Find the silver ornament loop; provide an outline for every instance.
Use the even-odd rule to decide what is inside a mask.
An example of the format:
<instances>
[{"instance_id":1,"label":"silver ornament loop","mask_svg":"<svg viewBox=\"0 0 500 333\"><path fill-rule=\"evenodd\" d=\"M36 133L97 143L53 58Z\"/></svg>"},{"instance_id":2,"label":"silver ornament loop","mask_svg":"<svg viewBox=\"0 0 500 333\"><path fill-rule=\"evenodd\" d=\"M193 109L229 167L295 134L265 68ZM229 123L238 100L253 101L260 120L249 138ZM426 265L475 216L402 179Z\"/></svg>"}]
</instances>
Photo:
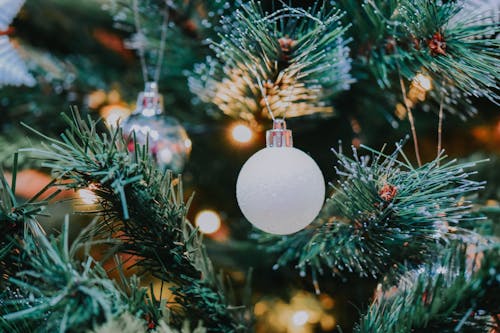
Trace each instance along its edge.
<instances>
[{"instance_id":1,"label":"silver ornament loop","mask_svg":"<svg viewBox=\"0 0 500 333\"><path fill-rule=\"evenodd\" d=\"M138 97L134 114L139 113L144 116L149 117L162 114L164 110L163 103L163 96L159 94L158 89L158 84L155 82L146 82L145 85L144 91L139 94Z\"/></svg>"},{"instance_id":2,"label":"silver ornament loop","mask_svg":"<svg viewBox=\"0 0 500 333\"><path fill-rule=\"evenodd\" d=\"M273 120L273 129L266 131L266 147L293 147L293 142L292 131L287 128L285 120L281 118L277 118Z\"/></svg>"}]
</instances>

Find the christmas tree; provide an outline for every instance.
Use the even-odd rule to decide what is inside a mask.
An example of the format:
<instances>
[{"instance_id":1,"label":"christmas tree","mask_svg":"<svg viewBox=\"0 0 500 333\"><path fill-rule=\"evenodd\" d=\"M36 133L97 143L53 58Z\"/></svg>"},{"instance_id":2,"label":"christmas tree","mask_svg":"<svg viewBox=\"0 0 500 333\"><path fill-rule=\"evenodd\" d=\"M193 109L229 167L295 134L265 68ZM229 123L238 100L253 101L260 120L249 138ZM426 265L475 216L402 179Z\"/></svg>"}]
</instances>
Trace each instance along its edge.
<instances>
[{"instance_id":1,"label":"christmas tree","mask_svg":"<svg viewBox=\"0 0 500 333\"><path fill-rule=\"evenodd\" d=\"M499 6L496 1L366 0L312 1L107 0L71 1L0 0L0 332L126 332L190 333L219 332L500 332L500 181L497 170L500 152L499 81Z\"/></svg>"}]
</instances>

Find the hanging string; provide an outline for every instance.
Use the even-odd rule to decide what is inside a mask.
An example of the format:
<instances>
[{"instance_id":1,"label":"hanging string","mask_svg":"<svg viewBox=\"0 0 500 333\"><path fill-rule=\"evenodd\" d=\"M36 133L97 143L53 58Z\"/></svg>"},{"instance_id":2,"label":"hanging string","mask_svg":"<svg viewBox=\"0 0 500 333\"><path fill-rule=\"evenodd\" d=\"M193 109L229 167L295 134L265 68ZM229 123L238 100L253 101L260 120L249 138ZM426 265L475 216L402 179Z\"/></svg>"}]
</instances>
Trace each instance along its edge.
<instances>
[{"instance_id":1,"label":"hanging string","mask_svg":"<svg viewBox=\"0 0 500 333\"><path fill-rule=\"evenodd\" d=\"M168 28L169 18L169 16L168 7L166 7L164 11L163 20L161 28L160 44L158 60L157 61L157 65L155 69L155 73L154 78L155 82L158 82L160 78L161 70L162 67L165 50L166 44L166 36Z\"/></svg>"},{"instance_id":2,"label":"hanging string","mask_svg":"<svg viewBox=\"0 0 500 333\"><path fill-rule=\"evenodd\" d=\"M133 0L133 4L134 20L135 28L138 35L141 39L137 44L137 48L140 60L143 77L144 82L148 82L149 78L148 71L145 54L145 44L142 39L146 38L142 32L139 8L138 4L138 0ZM166 9L165 7L161 29L160 42L160 46L158 52L158 57L153 78L156 83L160 79L161 69L163 61L165 51L166 43L166 38L168 27L169 16L168 11L168 5L166 0L165 3Z\"/></svg>"},{"instance_id":3,"label":"hanging string","mask_svg":"<svg viewBox=\"0 0 500 333\"><path fill-rule=\"evenodd\" d=\"M147 82L148 80L147 68L145 58L144 51L144 47L141 40L139 40L137 47L139 55L144 82ZM141 38L142 39L143 35L140 26L139 12L138 5L138 1L134 0L133 3L134 20L135 26L136 31L140 39Z\"/></svg>"}]
</instances>

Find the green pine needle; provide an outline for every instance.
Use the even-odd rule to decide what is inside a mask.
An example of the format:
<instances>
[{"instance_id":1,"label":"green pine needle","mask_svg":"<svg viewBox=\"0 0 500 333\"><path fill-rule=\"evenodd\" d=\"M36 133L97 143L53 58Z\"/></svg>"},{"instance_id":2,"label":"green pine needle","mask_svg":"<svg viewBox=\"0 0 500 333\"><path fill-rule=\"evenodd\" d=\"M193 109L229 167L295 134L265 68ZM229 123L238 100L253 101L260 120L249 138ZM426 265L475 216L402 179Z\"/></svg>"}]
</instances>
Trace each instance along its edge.
<instances>
[{"instance_id":1,"label":"green pine needle","mask_svg":"<svg viewBox=\"0 0 500 333\"><path fill-rule=\"evenodd\" d=\"M221 20L220 42L211 44L217 58L207 57L206 62L198 65L189 79L190 88L202 101L215 104L222 112L232 117L254 121L270 116L263 96L267 96L270 108L276 117L286 115L291 117L322 112L332 112L332 108L325 103L333 94L347 89L353 81L349 73L350 65L349 50L346 45L348 41L344 36L346 29L340 22L343 15L340 10L325 4L316 4L308 11L283 5L283 8L269 14L264 12L259 2L249 1L236 10L234 14Z\"/></svg>"},{"instance_id":2,"label":"green pine needle","mask_svg":"<svg viewBox=\"0 0 500 333\"><path fill-rule=\"evenodd\" d=\"M483 252L474 247L455 245L445 250L435 262L426 264L417 269L407 272L396 286L389 285L378 291L374 301L363 316L354 331L360 333L384 332L389 333L418 332L440 332L444 333L467 332L491 332L499 328L494 319L498 314L500 303L498 296L500 292L500 255L498 248L490 247Z\"/></svg>"},{"instance_id":3,"label":"green pine needle","mask_svg":"<svg viewBox=\"0 0 500 333\"><path fill-rule=\"evenodd\" d=\"M32 220L27 223L27 231L20 247L24 268L9 278L10 284L3 294L0 303L0 330L12 332L85 332L95 326L114 319L125 313L131 313L146 324L146 317L157 324L164 316L165 306L158 306L149 299L146 288L140 287L138 278L121 279L120 284L110 279L102 266L87 254L79 260L79 249L87 247L81 236L69 247L68 236L69 221L67 217L61 234L58 238L52 237L48 238L38 224Z\"/></svg>"},{"instance_id":4,"label":"green pine needle","mask_svg":"<svg viewBox=\"0 0 500 333\"><path fill-rule=\"evenodd\" d=\"M245 329L246 325L237 318L238 313L246 309L230 308L225 288L212 271L211 263L206 254L199 234L186 219L186 215L189 203L185 203L180 179L174 179L169 172L160 171L148 154L131 154L127 147L128 138L124 138L119 128L103 134L97 134L95 121L81 119L77 112L73 112L72 117L65 117L69 128L61 136L60 140L49 138L39 133L46 140L45 149L26 149L45 161L44 165L52 169L52 173L58 181L64 181L58 186L70 189L89 188L100 198L100 204L103 208L100 214L102 218L93 232L105 238L113 234L119 234L120 245L115 247L115 251L129 254L138 257L137 265L142 271L176 286L171 288L175 296L175 301L181 305L181 310L172 312L172 320L180 327L186 318L196 322L201 320L210 332L237 332ZM145 151L145 147L136 146L138 151Z\"/></svg>"},{"instance_id":5,"label":"green pine needle","mask_svg":"<svg viewBox=\"0 0 500 333\"><path fill-rule=\"evenodd\" d=\"M434 94L429 94L439 101L443 92L446 96L445 105L450 107L460 102L469 103L468 97L485 97L498 104L498 84L500 73L497 62L500 55L500 41L495 37L500 31L500 25L494 18L487 20L492 14L472 12L465 12L460 1L448 1L443 3L430 0L418 0L364 1L361 7L353 6L349 0L340 1L347 10L349 18L358 18L359 22L353 32L362 39L357 40L359 52L357 59L360 65L371 71L381 87L388 87L392 85L399 71L407 80L412 80L418 73L423 73L431 78ZM366 14L361 17L360 12ZM399 82L394 86L399 87Z\"/></svg>"},{"instance_id":6,"label":"green pine needle","mask_svg":"<svg viewBox=\"0 0 500 333\"><path fill-rule=\"evenodd\" d=\"M420 263L438 250L443 242L455 236L459 223L473 218L467 216L471 205L466 197L483 187L482 183L467 179L471 173L465 170L475 166L473 162L461 164L454 161L446 161L445 156L439 156L435 160L416 168L410 164L398 143L396 150L390 155L364 147L372 156L359 156L357 150L353 149L353 158L348 157L341 151L334 151L338 161L337 173L340 178L331 197L327 201L320 215L312 226L295 234L279 238L272 236L259 236L268 251L281 254L276 267L296 262L303 275L309 267L315 277L317 272L323 273L325 267L331 269L334 275L344 272L354 272L364 276L379 276L393 266L405 263Z\"/></svg>"}]
</instances>

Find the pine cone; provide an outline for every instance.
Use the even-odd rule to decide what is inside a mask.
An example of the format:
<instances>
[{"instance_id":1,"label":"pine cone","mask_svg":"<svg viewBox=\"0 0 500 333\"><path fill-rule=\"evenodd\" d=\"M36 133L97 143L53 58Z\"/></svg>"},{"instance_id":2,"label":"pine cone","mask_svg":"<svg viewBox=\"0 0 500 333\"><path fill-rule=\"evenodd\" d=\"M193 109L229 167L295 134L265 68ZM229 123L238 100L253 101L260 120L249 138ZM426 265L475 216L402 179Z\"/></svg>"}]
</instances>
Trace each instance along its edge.
<instances>
[{"instance_id":1,"label":"pine cone","mask_svg":"<svg viewBox=\"0 0 500 333\"><path fill-rule=\"evenodd\" d=\"M432 39L428 40L428 46L430 50L431 55L433 56L442 55L446 55L446 43L444 37L440 32L436 32L432 37Z\"/></svg>"}]
</instances>

